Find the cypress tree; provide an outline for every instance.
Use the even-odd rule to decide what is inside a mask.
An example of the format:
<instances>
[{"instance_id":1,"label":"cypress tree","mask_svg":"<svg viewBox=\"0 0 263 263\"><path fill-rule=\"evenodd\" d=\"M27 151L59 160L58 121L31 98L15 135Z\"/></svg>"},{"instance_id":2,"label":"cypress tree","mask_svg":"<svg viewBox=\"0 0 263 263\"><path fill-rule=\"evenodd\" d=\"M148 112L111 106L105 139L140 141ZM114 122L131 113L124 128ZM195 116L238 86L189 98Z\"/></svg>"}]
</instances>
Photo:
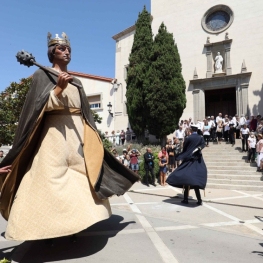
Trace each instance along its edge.
<instances>
[{"instance_id":1,"label":"cypress tree","mask_svg":"<svg viewBox=\"0 0 263 263\"><path fill-rule=\"evenodd\" d=\"M182 68L179 55L178 50L173 38L173 34L167 32L166 26L162 23L159 28L158 33L155 37L151 54L151 64L148 72L147 81L148 85L145 91L146 92L145 101L148 115L147 122L148 128L150 133L155 135L162 139L160 143L164 144L165 136L173 132L177 126L180 118L186 105L185 87L185 83L181 72Z\"/></svg>"},{"instance_id":2,"label":"cypress tree","mask_svg":"<svg viewBox=\"0 0 263 263\"><path fill-rule=\"evenodd\" d=\"M150 64L150 55L152 47L153 41L153 36L151 26L151 15L147 11L144 5L143 11L139 14L138 19L135 25L136 27L132 49L129 58L129 64L127 74L127 90L126 94L127 102L127 112L129 117L129 121L132 129L135 133L139 141L144 138L144 133L146 126L145 91L144 93L145 88L146 78L149 68Z\"/></svg>"}]
</instances>

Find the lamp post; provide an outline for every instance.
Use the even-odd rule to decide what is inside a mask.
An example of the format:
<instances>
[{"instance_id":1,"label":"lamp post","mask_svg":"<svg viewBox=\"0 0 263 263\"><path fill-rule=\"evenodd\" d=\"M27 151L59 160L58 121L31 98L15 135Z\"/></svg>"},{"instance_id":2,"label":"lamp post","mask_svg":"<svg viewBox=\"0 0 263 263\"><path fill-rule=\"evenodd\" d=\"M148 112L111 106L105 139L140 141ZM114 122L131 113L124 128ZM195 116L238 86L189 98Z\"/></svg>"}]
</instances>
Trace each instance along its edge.
<instances>
[{"instance_id":1,"label":"lamp post","mask_svg":"<svg viewBox=\"0 0 263 263\"><path fill-rule=\"evenodd\" d=\"M110 101L107 106L108 107L108 111L111 116L112 117L113 117L113 113L111 112L112 110L112 105Z\"/></svg>"}]
</instances>

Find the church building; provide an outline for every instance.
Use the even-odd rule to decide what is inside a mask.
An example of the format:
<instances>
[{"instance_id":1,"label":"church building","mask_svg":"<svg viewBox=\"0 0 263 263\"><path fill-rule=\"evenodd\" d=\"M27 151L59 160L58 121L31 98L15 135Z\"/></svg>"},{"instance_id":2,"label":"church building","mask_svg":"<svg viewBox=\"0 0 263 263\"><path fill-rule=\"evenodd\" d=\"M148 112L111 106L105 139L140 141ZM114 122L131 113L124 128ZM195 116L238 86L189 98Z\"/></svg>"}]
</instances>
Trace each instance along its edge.
<instances>
[{"instance_id":1,"label":"church building","mask_svg":"<svg viewBox=\"0 0 263 263\"><path fill-rule=\"evenodd\" d=\"M217 116L219 112L230 115L263 115L263 7L262 0L200 0L152 0L150 12L153 18L152 23L153 35L157 34L159 27L163 21L169 32L173 34L180 55L182 66L182 72L186 85L186 92L187 104L182 117L184 119L193 117L194 121L201 120L206 116ZM135 31L135 25L113 36L116 43L115 78L119 88L115 90L115 127L121 129L124 123L128 123L126 108L126 74Z\"/></svg>"}]
</instances>

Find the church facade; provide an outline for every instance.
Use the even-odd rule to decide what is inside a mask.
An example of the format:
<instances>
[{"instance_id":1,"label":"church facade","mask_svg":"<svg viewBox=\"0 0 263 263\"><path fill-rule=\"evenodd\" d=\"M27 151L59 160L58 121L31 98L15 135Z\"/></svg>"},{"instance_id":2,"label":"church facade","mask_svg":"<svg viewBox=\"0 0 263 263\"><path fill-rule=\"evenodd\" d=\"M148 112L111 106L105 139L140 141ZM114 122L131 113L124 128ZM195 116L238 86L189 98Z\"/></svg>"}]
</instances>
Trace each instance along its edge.
<instances>
[{"instance_id":1,"label":"church facade","mask_svg":"<svg viewBox=\"0 0 263 263\"><path fill-rule=\"evenodd\" d=\"M182 66L182 72L186 85L186 92L187 104L182 117L185 119L191 117L196 121L212 115L217 116L219 112L230 115L238 114L251 115L263 114L263 5L261 0L256 0L252 2L248 0L204 0L200 1L192 0L151 0L151 6L152 24L153 34L157 34L159 27L163 21L169 31L173 34L180 55ZM115 90L116 94L115 107L115 126L119 128L124 123L128 123L126 108L126 84L125 79L129 62L128 58L131 50L135 31L135 25L117 34L113 38L116 42L115 75L119 89Z\"/></svg>"}]
</instances>

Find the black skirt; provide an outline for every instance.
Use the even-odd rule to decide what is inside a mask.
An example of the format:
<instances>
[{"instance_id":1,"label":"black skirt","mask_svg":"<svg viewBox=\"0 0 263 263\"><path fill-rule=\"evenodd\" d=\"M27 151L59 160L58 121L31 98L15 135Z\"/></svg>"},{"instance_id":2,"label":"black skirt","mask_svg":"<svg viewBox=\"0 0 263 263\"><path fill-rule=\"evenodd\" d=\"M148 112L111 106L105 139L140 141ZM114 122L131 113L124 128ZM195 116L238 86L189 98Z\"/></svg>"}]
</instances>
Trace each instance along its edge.
<instances>
[{"instance_id":1,"label":"black skirt","mask_svg":"<svg viewBox=\"0 0 263 263\"><path fill-rule=\"evenodd\" d=\"M202 157L201 157L197 159L192 158L191 160L183 161L181 165L175 170L170 174L166 181L169 185L180 188L182 188L186 185L190 186L190 188L197 186L201 189L205 189L207 181L207 170L206 166Z\"/></svg>"}]
</instances>

